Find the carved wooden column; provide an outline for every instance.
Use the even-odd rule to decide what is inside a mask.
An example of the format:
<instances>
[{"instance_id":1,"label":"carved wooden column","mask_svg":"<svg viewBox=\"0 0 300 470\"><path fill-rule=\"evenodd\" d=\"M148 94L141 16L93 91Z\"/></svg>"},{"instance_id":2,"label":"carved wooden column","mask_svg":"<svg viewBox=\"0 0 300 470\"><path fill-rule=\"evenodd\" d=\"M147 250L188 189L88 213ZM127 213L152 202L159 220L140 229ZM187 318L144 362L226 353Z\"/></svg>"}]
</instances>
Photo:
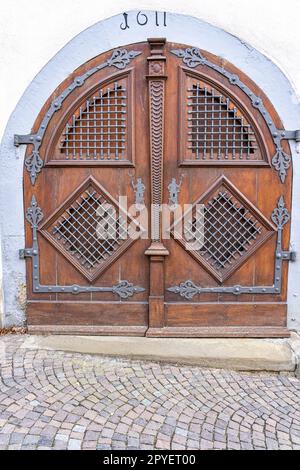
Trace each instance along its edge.
<instances>
[{"instance_id":1,"label":"carved wooden column","mask_svg":"<svg viewBox=\"0 0 300 470\"><path fill-rule=\"evenodd\" d=\"M149 329L147 333L148 336L155 335L155 329L163 328L165 324L164 317L164 293L165 289L164 280L164 264L165 258L169 253L163 244L162 239L161 206L162 202L163 180L163 162L164 140L164 111L165 89L165 81L167 77L165 74L165 63L166 59L163 53L166 40L161 38L148 39L150 47L151 54L148 58L148 77L150 133L151 182L151 244L144 254L150 256L150 285L149 308Z\"/></svg>"}]
</instances>

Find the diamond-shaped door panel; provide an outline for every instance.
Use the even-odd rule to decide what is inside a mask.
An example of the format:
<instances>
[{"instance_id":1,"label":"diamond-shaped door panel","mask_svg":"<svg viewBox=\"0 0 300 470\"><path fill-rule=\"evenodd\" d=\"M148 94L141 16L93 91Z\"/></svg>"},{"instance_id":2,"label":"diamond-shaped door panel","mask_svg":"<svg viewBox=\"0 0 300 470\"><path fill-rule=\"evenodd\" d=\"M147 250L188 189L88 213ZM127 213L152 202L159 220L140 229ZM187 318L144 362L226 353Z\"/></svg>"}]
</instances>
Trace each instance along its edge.
<instances>
[{"instance_id":1,"label":"diamond-shaped door panel","mask_svg":"<svg viewBox=\"0 0 300 470\"><path fill-rule=\"evenodd\" d=\"M109 194L93 177L89 177L48 219L40 228L41 234L76 267L79 272L92 282L127 250L137 239L139 235L134 236L131 229L129 237L129 226L135 225L137 235L142 230L131 217L120 208L117 202Z\"/></svg>"},{"instance_id":2,"label":"diamond-shaped door panel","mask_svg":"<svg viewBox=\"0 0 300 470\"><path fill-rule=\"evenodd\" d=\"M182 218L176 221L171 229L171 233L174 239L185 248L190 255L194 258L216 279L220 282L224 281L235 271L268 239L272 236L276 229L252 203L231 183L224 176L214 183L212 187L195 202Z\"/></svg>"}]
</instances>

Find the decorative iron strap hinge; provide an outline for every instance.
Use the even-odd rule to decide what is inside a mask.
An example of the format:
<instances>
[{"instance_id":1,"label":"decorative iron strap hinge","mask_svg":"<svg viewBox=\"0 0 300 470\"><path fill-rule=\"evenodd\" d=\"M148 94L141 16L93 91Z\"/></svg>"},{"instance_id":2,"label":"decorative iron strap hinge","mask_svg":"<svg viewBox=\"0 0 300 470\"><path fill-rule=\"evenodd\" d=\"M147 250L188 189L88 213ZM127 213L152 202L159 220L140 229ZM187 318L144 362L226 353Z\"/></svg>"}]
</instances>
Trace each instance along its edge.
<instances>
[{"instance_id":1,"label":"decorative iron strap hinge","mask_svg":"<svg viewBox=\"0 0 300 470\"><path fill-rule=\"evenodd\" d=\"M284 251L282 248L282 234L284 226L290 221L290 214L286 208L283 196L281 196L278 201L271 215L271 219L277 228L277 239L275 256L274 277L273 285L247 286L236 285L230 286L204 287L195 283L190 279L182 282L178 285L172 286L166 289L171 293L179 295L188 300L192 300L194 296L203 294L204 293L227 294L233 294L238 296L244 294L281 294L282 290L282 261L295 261L296 257L296 253L292 251Z\"/></svg>"},{"instance_id":2,"label":"decorative iron strap hinge","mask_svg":"<svg viewBox=\"0 0 300 470\"><path fill-rule=\"evenodd\" d=\"M281 137L287 140L295 140L297 143L300 142L300 130L294 130L290 131L286 130L278 130L279 134L280 132Z\"/></svg>"},{"instance_id":3,"label":"decorative iron strap hinge","mask_svg":"<svg viewBox=\"0 0 300 470\"><path fill-rule=\"evenodd\" d=\"M181 59L184 65L193 69L200 67L206 66L217 72L226 78L227 78L231 85L238 87L246 94L251 101L253 107L257 109L261 114L267 125L271 134L275 148L275 153L271 160L272 165L278 173L281 183L284 183L287 175L288 170L291 164L291 156L284 151L281 142L282 139L293 140L300 143L300 130L292 131L278 130L275 123L260 97L255 95L252 90L242 80L238 75L230 72L223 67L210 61L210 60L203 55L199 48L193 47L192 48L180 49L173 49L170 52Z\"/></svg>"},{"instance_id":4,"label":"decorative iron strap hinge","mask_svg":"<svg viewBox=\"0 0 300 470\"><path fill-rule=\"evenodd\" d=\"M114 67L120 70L124 70L130 62L134 58L141 54L141 51L130 51L120 48L113 51L110 57L102 63L88 70L83 74L76 77L70 85L62 91L62 93L53 100L45 114L38 129L36 134L20 135L14 135L14 145L17 147L24 144L33 144L33 149L31 154L25 158L25 167L30 176L31 184L34 185L37 178L43 167L44 162L40 155L40 148L48 125L53 116L62 106L65 99L77 88L82 86L89 77L107 67Z\"/></svg>"},{"instance_id":5,"label":"decorative iron strap hinge","mask_svg":"<svg viewBox=\"0 0 300 470\"><path fill-rule=\"evenodd\" d=\"M14 144L17 148L18 147L21 145L32 144L36 141L38 142L42 139L38 139L38 138L37 134L33 134L21 135L15 134L14 137Z\"/></svg>"},{"instance_id":6,"label":"decorative iron strap hinge","mask_svg":"<svg viewBox=\"0 0 300 470\"><path fill-rule=\"evenodd\" d=\"M26 248L24 249L20 249L19 252L19 259L23 259L22 260L28 257L29 258L33 256L34 254L38 254L37 253L33 253L33 249L30 249Z\"/></svg>"},{"instance_id":7,"label":"decorative iron strap hinge","mask_svg":"<svg viewBox=\"0 0 300 470\"><path fill-rule=\"evenodd\" d=\"M32 198L30 207L26 210L26 220L31 225L32 231L32 247L19 250L19 255L20 259L24 259L28 257L32 258L32 288L34 293L69 293L74 294L100 292L110 292L116 295L121 299L126 299L134 295L145 291L144 287L137 286L127 280L120 280L116 285L102 287L90 285L86 286L74 285L44 285L40 283L39 262L38 229L39 224L43 220L44 215L36 200L35 195Z\"/></svg>"},{"instance_id":8,"label":"decorative iron strap hinge","mask_svg":"<svg viewBox=\"0 0 300 470\"><path fill-rule=\"evenodd\" d=\"M290 261L292 262L296 261L296 252L294 251L282 251L281 254L282 260L286 261ZM279 255L276 256L279 257Z\"/></svg>"}]
</instances>

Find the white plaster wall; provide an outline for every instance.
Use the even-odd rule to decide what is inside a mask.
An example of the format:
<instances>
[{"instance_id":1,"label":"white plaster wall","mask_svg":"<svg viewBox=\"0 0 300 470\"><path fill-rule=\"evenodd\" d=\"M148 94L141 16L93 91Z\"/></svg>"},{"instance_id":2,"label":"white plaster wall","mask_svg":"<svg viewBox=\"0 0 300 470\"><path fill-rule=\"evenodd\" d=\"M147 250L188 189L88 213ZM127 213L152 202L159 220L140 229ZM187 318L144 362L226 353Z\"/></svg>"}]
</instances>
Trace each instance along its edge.
<instances>
[{"instance_id":1,"label":"white plaster wall","mask_svg":"<svg viewBox=\"0 0 300 470\"><path fill-rule=\"evenodd\" d=\"M11 0L0 2L0 41L1 57L0 98L1 108L0 131L1 136L8 119L18 100L33 78L42 68L65 44L82 31L100 20L117 14L121 12L136 9L143 10L148 9L175 12L195 16L223 29L239 38L266 55L280 67L295 86L296 91L300 96L300 47L299 34L300 0L250 0L191 0L187 2L183 0L65 0Z\"/></svg>"},{"instance_id":2,"label":"white plaster wall","mask_svg":"<svg viewBox=\"0 0 300 470\"><path fill-rule=\"evenodd\" d=\"M261 86L275 105L287 129L300 128L300 115L298 101L300 94L300 49L299 32L300 0L287 0L283 5L281 0L252 0L248 2L240 0L191 0L187 3L180 0L114 0L84 0L12 0L0 3L0 45L1 49L0 100L0 137L9 121L1 146L1 180L0 211L2 226L3 279L5 295L5 324L22 323L24 316L19 294L24 280L24 262L17 259L17 249L24 246L23 231L22 180L22 165L24 148L15 149L12 144L13 133L28 133L40 108L53 89L70 73L83 62L105 50L152 36L166 36L168 40L183 42L198 46L225 57L247 73ZM67 44L76 35L103 19L135 8L177 12L196 17L215 25L240 38L239 40L203 22L169 14L167 28L156 28L150 20L143 28L132 21L134 15L129 16L130 28L125 31L120 30L121 15L92 27ZM290 325L300 327L300 261L290 265L289 306ZM294 171L294 207L299 206L293 215L292 240L293 248L300 253L299 233L300 225L300 166L296 159L300 157L293 152L295 160ZM283 71L283 75L274 63ZM256 52L261 51L266 57ZM31 82L29 89L23 94Z\"/></svg>"},{"instance_id":3,"label":"white plaster wall","mask_svg":"<svg viewBox=\"0 0 300 470\"><path fill-rule=\"evenodd\" d=\"M3 284L2 261L2 255L1 232L0 235L0 327L2 327L4 323L4 297Z\"/></svg>"}]
</instances>

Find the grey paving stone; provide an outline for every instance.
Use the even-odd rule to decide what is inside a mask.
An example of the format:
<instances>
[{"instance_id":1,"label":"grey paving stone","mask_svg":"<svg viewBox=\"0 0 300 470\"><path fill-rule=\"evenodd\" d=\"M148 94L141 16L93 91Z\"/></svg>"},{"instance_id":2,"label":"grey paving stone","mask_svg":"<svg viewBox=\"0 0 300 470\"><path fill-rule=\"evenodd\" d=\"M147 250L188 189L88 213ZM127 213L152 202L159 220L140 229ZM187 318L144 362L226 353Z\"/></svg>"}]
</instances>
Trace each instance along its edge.
<instances>
[{"instance_id":1,"label":"grey paving stone","mask_svg":"<svg viewBox=\"0 0 300 470\"><path fill-rule=\"evenodd\" d=\"M12 335L0 338L0 344L5 341L7 353L0 365L0 449L170 449L174 450L197 449L300 449L300 380L291 376L243 373L225 370L203 369L193 366L172 365L93 356L85 354L32 350L19 347L24 338Z\"/></svg>"}]
</instances>

